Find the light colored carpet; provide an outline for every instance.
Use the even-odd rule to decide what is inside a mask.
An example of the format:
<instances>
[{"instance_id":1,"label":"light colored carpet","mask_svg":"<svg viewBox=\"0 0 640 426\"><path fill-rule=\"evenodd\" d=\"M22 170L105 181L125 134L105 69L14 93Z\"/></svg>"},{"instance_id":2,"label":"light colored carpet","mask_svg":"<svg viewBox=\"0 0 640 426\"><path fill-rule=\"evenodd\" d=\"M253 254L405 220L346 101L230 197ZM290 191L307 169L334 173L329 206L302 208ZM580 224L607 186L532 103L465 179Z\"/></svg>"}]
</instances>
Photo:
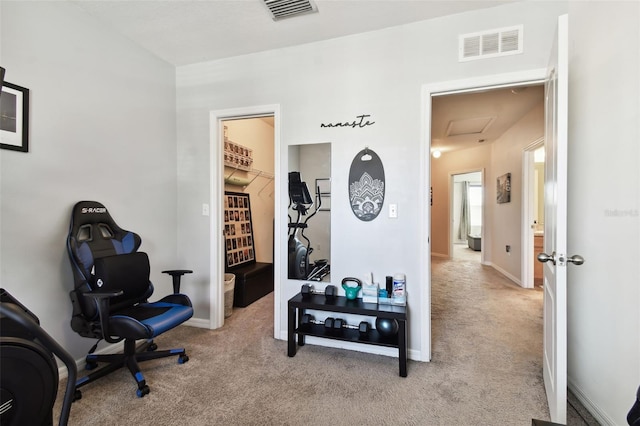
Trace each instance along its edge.
<instances>
[{"instance_id":1,"label":"light colored carpet","mask_svg":"<svg viewBox=\"0 0 640 426\"><path fill-rule=\"evenodd\" d=\"M69 425L362 425L530 425L532 418L549 420L541 372L542 296L540 291L521 289L490 268L476 262L433 260L433 360L429 363L409 361L407 378L398 377L397 358L315 346L307 344L292 359L286 356L286 342L273 339L273 294L268 295L246 308L236 308L220 330L208 330L181 326L155 340L160 348L186 346L191 361L179 366L175 359L154 360L141 365L151 393L143 398L135 397L135 382L127 370L121 370L82 388L83 398L72 405ZM64 389L62 382L54 412L57 416Z\"/></svg>"}]
</instances>

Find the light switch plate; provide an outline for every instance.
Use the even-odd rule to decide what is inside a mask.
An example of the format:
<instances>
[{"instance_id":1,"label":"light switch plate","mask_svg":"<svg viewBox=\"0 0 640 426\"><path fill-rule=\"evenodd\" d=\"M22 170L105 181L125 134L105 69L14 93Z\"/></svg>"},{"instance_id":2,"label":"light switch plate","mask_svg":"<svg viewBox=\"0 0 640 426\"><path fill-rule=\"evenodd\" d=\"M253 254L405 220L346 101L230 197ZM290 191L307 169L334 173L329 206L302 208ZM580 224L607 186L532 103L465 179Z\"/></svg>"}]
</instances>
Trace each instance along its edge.
<instances>
[{"instance_id":1,"label":"light switch plate","mask_svg":"<svg viewBox=\"0 0 640 426\"><path fill-rule=\"evenodd\" d=\"M397 218L398 216L397 208L397 204L389 204L389 218Z\"/></svg>"}]
</instances>

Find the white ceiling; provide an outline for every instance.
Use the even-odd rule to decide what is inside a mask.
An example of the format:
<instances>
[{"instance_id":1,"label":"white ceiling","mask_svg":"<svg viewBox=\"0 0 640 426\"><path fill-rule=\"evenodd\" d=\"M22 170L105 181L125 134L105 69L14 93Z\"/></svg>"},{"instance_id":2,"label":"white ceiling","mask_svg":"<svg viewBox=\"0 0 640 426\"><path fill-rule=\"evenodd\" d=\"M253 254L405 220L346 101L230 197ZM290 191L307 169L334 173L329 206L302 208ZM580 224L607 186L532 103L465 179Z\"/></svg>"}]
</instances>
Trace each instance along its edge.
<instances>
[{"instance_id":1,"label":"white ceiling","mask_svg":"<svg viewBox=\"0 0 640 426\"><path fill-rule=\"evenodd\" d=\"M521 0L314 0L319 12L286 19L274 21L262 0L67 0L109 27L171 64L178 66L214 60L330 39L460 13L516 2ZM504 90L433 98L432 148L445 152L474 146L480 138L491 143L542 99L542 90L525 90L516 95ZM488 118L495 117L484 133L451 137L444 135L451 121Z\"/></svg>"},{"instance_id":2,"label":"white ceiling","mask_svg":"<svg viewBox=\"0 0 640 426\"><path fill-rule=\"evenodd\" d=\"M488 144L493 142L531 110L544 102L544 86L540 84L531 86L523 86L432 97L432 127L431 131L432 143L432 151L439 150L443 153L476 146L481 143ZM458 129L462 130L456 135Z\"/></svg>"},{"instance_id":3,"label":"white ceiling","mask_svg":"<svg viewBox=\"0 0 640 426\"><path fill-rule=\"evenodd\" d=\"M286 19L274 21L262 0L68 0L117 31L168 62L177 66L207 61L324 40L475 10L511 3L517 0L314 0L319 12Z\"/></svg>"}]
</instances>

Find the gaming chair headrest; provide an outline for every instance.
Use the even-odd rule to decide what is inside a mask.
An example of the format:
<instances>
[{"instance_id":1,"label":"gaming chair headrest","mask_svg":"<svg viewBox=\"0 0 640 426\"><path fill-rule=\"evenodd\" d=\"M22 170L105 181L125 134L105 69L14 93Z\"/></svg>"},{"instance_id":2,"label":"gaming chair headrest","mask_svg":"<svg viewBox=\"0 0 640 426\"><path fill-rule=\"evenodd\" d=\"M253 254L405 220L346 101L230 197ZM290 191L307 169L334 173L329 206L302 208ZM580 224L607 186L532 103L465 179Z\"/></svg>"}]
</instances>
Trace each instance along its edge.
<instances>
[{"instance_id":1,"label":"gaming chair headrest","mask_svg":"<svg viewBox=\"0 0 640 426\"><path fill-rule=\"evenodd\" d=\"M74 207L72 211L72 221L71 223L77 227L87 224L96 224L98 223L115 224L115 223L104 205L95 201L79 201Z\"/></svg>"},{"instance_id":2,"label":"gaming chair headrest","mask_svg":"<svg viewBox=\"0 0 640 426\"><path fill-rule=\"evenodd\" d=\"M79 272L84 280L89 278L95 259L102 257L135 252L141 244L141 239L137 234L122 229L115 222L104 205L95 201L82 201L77 203L72 210L71 220L67 243L69 254L73 262L77 267L75 272Z\"/></svg>"}]
</instances>

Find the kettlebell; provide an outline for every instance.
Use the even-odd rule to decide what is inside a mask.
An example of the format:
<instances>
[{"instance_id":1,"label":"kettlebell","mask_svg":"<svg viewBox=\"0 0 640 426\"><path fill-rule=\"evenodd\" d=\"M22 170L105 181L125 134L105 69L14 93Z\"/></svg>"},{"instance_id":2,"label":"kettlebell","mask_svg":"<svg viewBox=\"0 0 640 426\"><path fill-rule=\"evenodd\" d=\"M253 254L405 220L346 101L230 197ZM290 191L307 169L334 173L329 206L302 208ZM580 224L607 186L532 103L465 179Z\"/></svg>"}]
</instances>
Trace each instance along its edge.
<instances>
[{"instance_id":1,"label":"kettlebell","mask_svg":"<svg viewBox=\"0 0 640 426\"><path fill-rule=\"evenodd\" d=\"M351 277L347 277L342 280L342 286L345 291L347 299L352 300L356 299L359 291L362 287L362 283L359 279ZM355 287L347 285L348 281L352 281L358 284Z\"/></svg>"}]
</instances>

